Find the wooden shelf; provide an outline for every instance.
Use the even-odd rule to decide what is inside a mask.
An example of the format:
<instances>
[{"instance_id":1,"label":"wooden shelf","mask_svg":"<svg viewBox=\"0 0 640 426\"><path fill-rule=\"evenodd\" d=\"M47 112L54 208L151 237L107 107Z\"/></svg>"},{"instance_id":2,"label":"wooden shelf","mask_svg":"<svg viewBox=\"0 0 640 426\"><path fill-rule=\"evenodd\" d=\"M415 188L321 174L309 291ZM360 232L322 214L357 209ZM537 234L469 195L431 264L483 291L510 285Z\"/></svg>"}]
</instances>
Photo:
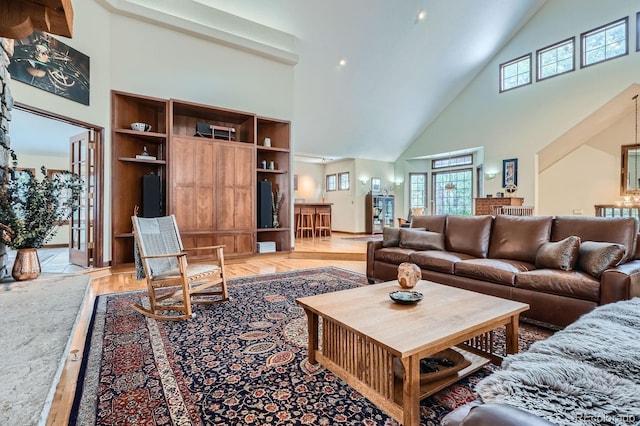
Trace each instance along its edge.
<instances>
[{"instance_id":1,"label":"wooden shelf","mask_svg":"<svg viewBox=\"0 0 640 426\"><path fill-rule=\"evenodd\" d=\"M118 160L121 161L127 162L140 163L157 164L162 165L166 164L166 160L148 160L129 157L118 157Z\"/></svg>"},{"instance_id":2,"label":"wooden shelf","mask_svg":"<svg viewBox=\"0 0 640 426\"><path fill-rule=\"evenodd\" d=\"M478 370L490 362L489 359L457 347L453 347L452 349L462 354L471 364L465 368L453 374L431 382L421 383L420 390L420 400L426 398L469 375ZM395 394L397 397L395 401L397 404L402 405L403 380L396 377L395 384Z\"/></svg>"},{"instance_id":3,"label":"wooden shelf","mask_svg":"<svg viewBox=\"0 0 640 426\"><path fill-rule=\"evenodd\" d=\"M133 233L131 232L129 233L115 233L114 236L116 238L133 238Z\"/></svg>"},{"instance_id":4,"label":"wooden shelf","mask_svg":"<svg viewBox=\"0 0 640 426\"><path fill-rule=\"evenodd\" d=\"M133 135L137 137L140 137L154 139L166 139L167 135L166 133L148 132L139 131L128 129L116 129L113 131L117 134L124 134Z\"/></svg>"},{"instance_id":5,"label":"wooden shelf","mask_svg":"<svg viewBox=\"0 0 640 426\"><path fill-rule=\"evenodd\" d=\"M287 173L287 170L273 169L267 169L259 168L256 170L260 173L271 173L280 174Z\"/></svg>"},{"instance_id":6,"label":"wooden shelf","mask_svg":"<svg viewBox=\"0 0 640 426\"><path fill-rule=\"evenodd\" d=\"M290 228L286 227L288 228L257 228L257 232L259 233L272 232L290 232Z\"/></svg>"},{"instance_id":7,"label":"wooden shelf","mask_svg":"<svg viewBox=\"0 0 640 426\"><path fill-rule=\"evenodd\" d=\"M256 146L258 151L265 151L278 152L282 152L287 153L291 151L287 148L269 147L258 145Z\"/></svg>"}]
</instances>

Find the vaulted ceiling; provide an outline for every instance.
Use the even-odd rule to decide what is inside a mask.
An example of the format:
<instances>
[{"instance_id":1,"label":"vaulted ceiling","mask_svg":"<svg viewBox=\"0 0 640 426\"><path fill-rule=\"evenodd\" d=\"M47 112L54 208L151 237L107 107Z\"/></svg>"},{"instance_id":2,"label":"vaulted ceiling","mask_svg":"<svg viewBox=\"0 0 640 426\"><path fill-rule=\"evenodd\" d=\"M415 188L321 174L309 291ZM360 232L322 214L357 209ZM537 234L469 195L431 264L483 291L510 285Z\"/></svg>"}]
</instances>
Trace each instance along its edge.
<instances>
[{"instance_id":1,"label":"vaulted ceiling","mask_svg":"<svg viewBox=\"0 0 640 426\"><path fill-rule=\"evenodd\" d=\"M299 61L295 68L294 110L296 154L328 158L350 157L394 161L415 138L419 135L529 19L544 4L545 0L333 0L311 1L289 0L196 0L201 3L294 35ZM422 22L416 17L421 9L427 13ZM340 67L338 63L340 57L346 58L346 66Z\"/></svg>"},{"instance_id":2,"label":"vaulted ceiling","mask_svg":"<svg viewBox=\"0 0 640 426\"><path fill-rule=\"evenodd\" d=\"M295 154L303 158L359 158L394 161L410 144L464 88L489 61L544 4L546 0L321 0L189 0L205 6L235 15L294 36L298 62L294 66L294 100ZM166 12L172 8L179 7L179 3L154 0L126 0ZM423 20L417 18L420 11L427 12ZM340 58L347 60L343 67L338 64Z\"/></svg>"}]
</instances>

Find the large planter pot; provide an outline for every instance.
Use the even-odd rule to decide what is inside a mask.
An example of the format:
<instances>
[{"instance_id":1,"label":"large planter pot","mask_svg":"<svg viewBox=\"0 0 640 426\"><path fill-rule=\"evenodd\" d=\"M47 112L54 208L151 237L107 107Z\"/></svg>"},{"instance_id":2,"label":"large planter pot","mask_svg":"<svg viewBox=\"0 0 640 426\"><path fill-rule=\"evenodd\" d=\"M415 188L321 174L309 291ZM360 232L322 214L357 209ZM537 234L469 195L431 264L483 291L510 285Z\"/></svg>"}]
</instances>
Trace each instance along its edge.
<instances>
[{"instance_id":1,"label":"large planter pot","mask_svg":"<svg viewBox=\"0 0 640 426\"><path fill-rule=\"evenodd\" d=\"M37 249L29 248L22 249L18 249L12 271L12 277L17 281L21 281L35 279L39 277L41 273L41 269Z\"/></svg>"}]
</instances>

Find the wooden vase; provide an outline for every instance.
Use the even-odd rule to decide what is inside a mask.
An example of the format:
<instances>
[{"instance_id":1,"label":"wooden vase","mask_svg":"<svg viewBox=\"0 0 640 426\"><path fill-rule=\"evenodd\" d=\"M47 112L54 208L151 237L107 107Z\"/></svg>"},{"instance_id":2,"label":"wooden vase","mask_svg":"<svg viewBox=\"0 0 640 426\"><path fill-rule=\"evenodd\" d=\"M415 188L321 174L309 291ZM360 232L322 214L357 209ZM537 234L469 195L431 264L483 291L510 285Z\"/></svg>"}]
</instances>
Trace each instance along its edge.
<instances>
[{"instance_id":1,"label":"wooden vase","mask_svg":"<svg viewBox=\"0 0 640 426\"><path fill-rule=\"evenodd\" d=\"M17 281L24 281L38 278L41 273L41 269L37 249L29 248L25 248L23 249L18 249L12 271L12 277Z\"/></svg>"}]
</instances>

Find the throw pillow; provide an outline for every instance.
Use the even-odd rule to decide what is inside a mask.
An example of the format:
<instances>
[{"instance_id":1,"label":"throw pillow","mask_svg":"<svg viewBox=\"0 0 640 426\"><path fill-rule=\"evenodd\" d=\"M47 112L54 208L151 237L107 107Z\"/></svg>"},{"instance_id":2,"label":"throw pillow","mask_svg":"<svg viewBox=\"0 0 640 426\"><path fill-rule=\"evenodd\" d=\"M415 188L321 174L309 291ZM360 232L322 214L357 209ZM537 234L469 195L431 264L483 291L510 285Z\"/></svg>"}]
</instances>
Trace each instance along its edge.
<instances>
[{"instance_id":1,"label":"throw pillow","mask_svg":"<svg viewBox=\"0 0 640 426\"><path fill-rule=\"evenodd\" d=\"M625 254L625 248L621 244L588 241L582 243L580 247L577 268L582 270L595 277L599 278L604 271L618 264Z\"/></svg>"},{"instance_id":2,"label":"throw pillow","mask_svg":"<svg viewBox=\"0 0 640 426\"><path fill-rule=\"evenodd\" d=\"M405 248L410 248L418 250L444 250L445 246L444 238L444 234L437 233L423 230L419 230L415 228L400 228L400 247Z\"/></svg>"},{"instance_id":3,"label":"throw pillow","mask_svg":"<svg viewBox=\"0 0 640 426\"><path fill-rule=\"evenodd\" d=\"M399 246L400 240L400 228L384 227L383 230L383 239L382 243L383 247L395 247Z\"/></svg>"},{"instance_id":4,"label":"throw pillow","mask_svg":"<svg viewBox=\"0 0 640 426\"><path fill-rule=\"evenodd\" d=\"M557 242L545 242L538 250L535 259L535 266L539 269L545 268L558 269L568 271L573 269L578 258L580 247L580 238L576 236L571 236Z\"/></svg>"}]
</instances>

